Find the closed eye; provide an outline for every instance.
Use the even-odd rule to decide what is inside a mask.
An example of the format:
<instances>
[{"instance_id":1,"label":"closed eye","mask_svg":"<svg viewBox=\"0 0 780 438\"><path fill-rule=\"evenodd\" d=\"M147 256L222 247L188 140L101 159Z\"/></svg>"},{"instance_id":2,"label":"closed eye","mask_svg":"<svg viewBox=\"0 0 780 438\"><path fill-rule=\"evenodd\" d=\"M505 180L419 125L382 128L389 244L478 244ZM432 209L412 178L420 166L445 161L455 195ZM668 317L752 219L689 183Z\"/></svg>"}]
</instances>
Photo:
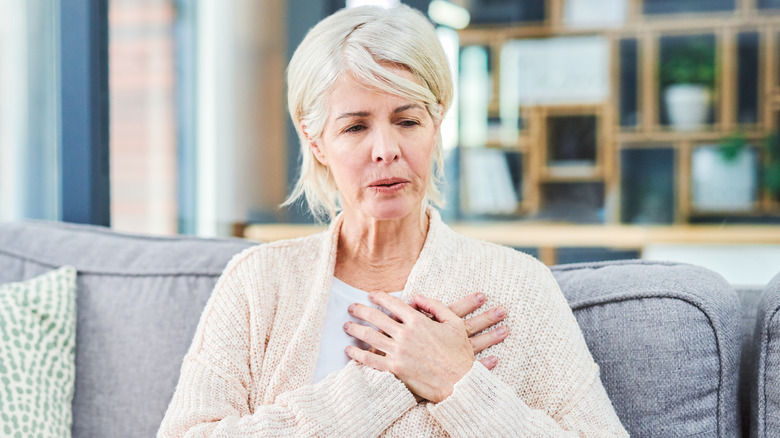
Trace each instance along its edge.
<instances>
[{"instance_id":1,"label":"closed eye","mask_svg":"<svg viewBox=\"0 0 780 438\"><path fill-rule=\"evenodd\" d=\"M399 124L402 126L406 127L419 126L420 124L420 122L416 120L412 120L406 119L408 120L402 120Z\"/></svg>"},{"instance_id":2,"label":"closed eye","mask_svg":"<svg viewBox=\"0 0 780 438\"><path fill-rule=\"evenodd\" d=\"M356 133L361 131L365 129L364 125L357 124L359 125L353 125L345 129L343 132L348 133Z\"/></svg>"}]
</instances>

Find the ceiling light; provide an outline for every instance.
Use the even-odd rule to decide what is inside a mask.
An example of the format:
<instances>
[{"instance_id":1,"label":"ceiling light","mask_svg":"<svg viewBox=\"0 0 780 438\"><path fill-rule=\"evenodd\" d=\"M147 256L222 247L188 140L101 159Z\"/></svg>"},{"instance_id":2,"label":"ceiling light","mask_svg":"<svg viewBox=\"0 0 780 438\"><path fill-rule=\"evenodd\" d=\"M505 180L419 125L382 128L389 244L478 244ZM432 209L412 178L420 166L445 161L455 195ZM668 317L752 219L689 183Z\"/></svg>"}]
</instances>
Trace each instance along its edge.
<instances>
[{"instance_id":1,"label":"ceiling light","mask_svg":"<svg viewBox=\"0 0 780 438\"><path fill-rule=\"evenodd\" d=\"M428 10L428 14L431 20L441 25L447 26L456 29L461 29L467 27L470 21L470 13L464 8L444 0L435 0L430 2Z\"/></svg>"}]
</instances>

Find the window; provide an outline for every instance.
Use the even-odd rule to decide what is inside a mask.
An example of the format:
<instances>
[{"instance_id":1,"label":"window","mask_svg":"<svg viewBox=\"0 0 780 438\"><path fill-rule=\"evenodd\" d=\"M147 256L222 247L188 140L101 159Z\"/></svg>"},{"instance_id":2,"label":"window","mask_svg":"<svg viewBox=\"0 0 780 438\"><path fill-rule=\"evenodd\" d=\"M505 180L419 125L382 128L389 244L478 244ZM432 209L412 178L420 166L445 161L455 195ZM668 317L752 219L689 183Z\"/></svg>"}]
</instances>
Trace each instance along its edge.
<instances>
[{"instance_id":1,"label":"window","mask_svg":"<svg viewBox=\"0 0 780 438\"><path fill-rule=\"evenodd\" d=\"M60 218L59 199L57 106L58 102L57 67L55 61L58 57L56 26L58 5L57 1L34 2L10 0L0 0L0 68L0 222L25 218L48 219L52 220Z\"/></svg>"}]
</instances>

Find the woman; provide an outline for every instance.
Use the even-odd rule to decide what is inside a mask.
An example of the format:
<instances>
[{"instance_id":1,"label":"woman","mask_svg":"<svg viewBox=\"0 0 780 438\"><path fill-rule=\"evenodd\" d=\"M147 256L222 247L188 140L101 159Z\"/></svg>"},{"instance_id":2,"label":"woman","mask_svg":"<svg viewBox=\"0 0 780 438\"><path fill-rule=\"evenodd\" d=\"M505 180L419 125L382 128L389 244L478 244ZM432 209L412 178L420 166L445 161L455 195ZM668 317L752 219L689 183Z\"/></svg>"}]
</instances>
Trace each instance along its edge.
<instances>
[{"instance_id":1,"label":"woman","mask_svg":"<svg viewBox=\"0 0 780 438\"><path fill-rule=\"evenodd\" d=\"M430 203L438 203L437 181L441 170L440 121L451 103L452 87L448 65L432 27L422 15L405 6L393 9L361 8L340 11L314 27L295 52L288 69L289 107L301 140L304 159L299 182L288 203L305 196L314 214L334 218L327 232L305 238L254 247L235 257L226 268L205 310L191 348L183 363L181 378L160 431L160 436L526 436L547 435L626 436L601 383L598 371L571 312L548 270L530 257L507 248L468 239L449 230ZM460 318L483 304L475 301L472 291L484 291L483 301L494 309L464 321ZM338 304L349 297L364 304Z\"/></svg>"}]
</instances>

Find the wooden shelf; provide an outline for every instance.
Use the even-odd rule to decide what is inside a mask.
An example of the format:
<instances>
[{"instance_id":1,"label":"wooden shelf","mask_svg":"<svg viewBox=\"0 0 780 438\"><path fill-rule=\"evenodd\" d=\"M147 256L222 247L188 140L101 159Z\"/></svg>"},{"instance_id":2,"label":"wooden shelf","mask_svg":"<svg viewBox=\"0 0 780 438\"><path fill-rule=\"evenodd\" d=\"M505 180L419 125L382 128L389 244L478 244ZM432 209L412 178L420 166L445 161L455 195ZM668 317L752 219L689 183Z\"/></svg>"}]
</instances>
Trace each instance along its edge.
<instances>
[{"instance_id":1,"label":"wooden shelf","mask_svg":"<svg viewBox=\"0 0 780 438\"><path fill-rule=\"evenodd\" d=\"M629 37L637 37L646 33L656 33L679 34L709 32L718 29L729 29L748 30L780 25L780 9L755 11L746 14L735 11L698 13L662 14L642 15L638 18L627 20L621 27L602 27L568 28L561 24L546 24L540 23L505 25L498 24L480 25L473 25L459 31L461 45L484 45L486 41L561 36L574 36L602 34L620 38Z\"/></svg>"},{"instance_id":2,"label":"wooden shelf","mask_svg":"<svg viewBox=\"0 0 780 438\"><path fill-rule=\"evenodd\" d=\"M590 247L641 250L648 245L660 243L687 244L736 245L759 245L780 244L780 226L770 225L735 225L729 226L691 225L659 226L544 224L527 222L503 222L455 223L450 226L457 232L469 237L512 247L529 248L539 248L542 261L548 264L555 264L555 249L560 248L586 248ZM259 242L270 242L283 239L297 238L324 231L327 226L319 225L259 224L246 226L243 236L248 239Z\"/></svg>"},{"instance_id":3,"label":"wooden shelf","mask_svg":"<svg viewBox=\"0 0 780 438\"><path fill-rule=\"evenodd\" d=\"M778 129L780 121L780 9L758 9L755 0L737 0L734 10L713 12L662 14L643 14L642 0L627 0L628 13L625 23L616 27L569 28L563 21L564 0L546 0L547 14L544 22L482 25L473 25L459 31L461 46L479 45L488 47L491 52L492 99L489 106L490 117L496 117L500 111L501 71L501 52L505 44L513 40L586 36L602 36L609 46L608 67L609 93L603 102L551 103L520 106L519 113L524 121L521 140L503 147L523 154L523 211L533 215L545 206L544 186L553 183L603 183L604 216L609 224L618 225L622 215L623 190L644 190L642 183L624 183L624 178L631 175L620 168L623 152L635 149L671 149L673 153L674 223L682 226L694 217L742 216L753 217L775 215L780 220L780 204L762 193L753 211L744 213L697 213L692 204L692 151L703 145L716 144L737 132L743 132L749 141L757 142L767 134ZM715 52L716 77L712 97L712 119L708 126L693 132L676 131L663 123L659 65L673 41L670 37L701 35L710 35ZM595 115L597 146L593 166L568 167L552 165L549 158L550 120L554 117L568 117L578 115ZM757 102L740 107L740 60L752 54L757 57L756 78ZM623 40L633 40L637 43L627 51L633 70L622 70ZM625 73L632 98L627 107L621 107L621 81ZM747 45L749 54L740 42L742 33L756 33L758 46ZM755 111L754 123L739 123L746 111ZM624 119L636 124L630 127L620 125ZM765 152L759 152L759 161L765 160Z\"/></svg>"},{"instance_id":4,"label":"wooden shelf","mask_svg":"<svg viewBox=\"0 0 780 438\"><path fill-rule=\"evenodd\" d=\"M639 249L652 243L709 244L719 245L730 244L748 245L759 244L780 244L780 225L731 225L726 227L718 225L682 225L660 226L610 225L587 225L557 224L505 221L486 221L473 223L456 223L450 224L455 231L468 237L514 247L602 247L620 249ZM254 224L246 226L243 237L253 241L265 242L302 237L317 233L327 229L326 225L266 224Z\"/></svg>"}]
</instances>

